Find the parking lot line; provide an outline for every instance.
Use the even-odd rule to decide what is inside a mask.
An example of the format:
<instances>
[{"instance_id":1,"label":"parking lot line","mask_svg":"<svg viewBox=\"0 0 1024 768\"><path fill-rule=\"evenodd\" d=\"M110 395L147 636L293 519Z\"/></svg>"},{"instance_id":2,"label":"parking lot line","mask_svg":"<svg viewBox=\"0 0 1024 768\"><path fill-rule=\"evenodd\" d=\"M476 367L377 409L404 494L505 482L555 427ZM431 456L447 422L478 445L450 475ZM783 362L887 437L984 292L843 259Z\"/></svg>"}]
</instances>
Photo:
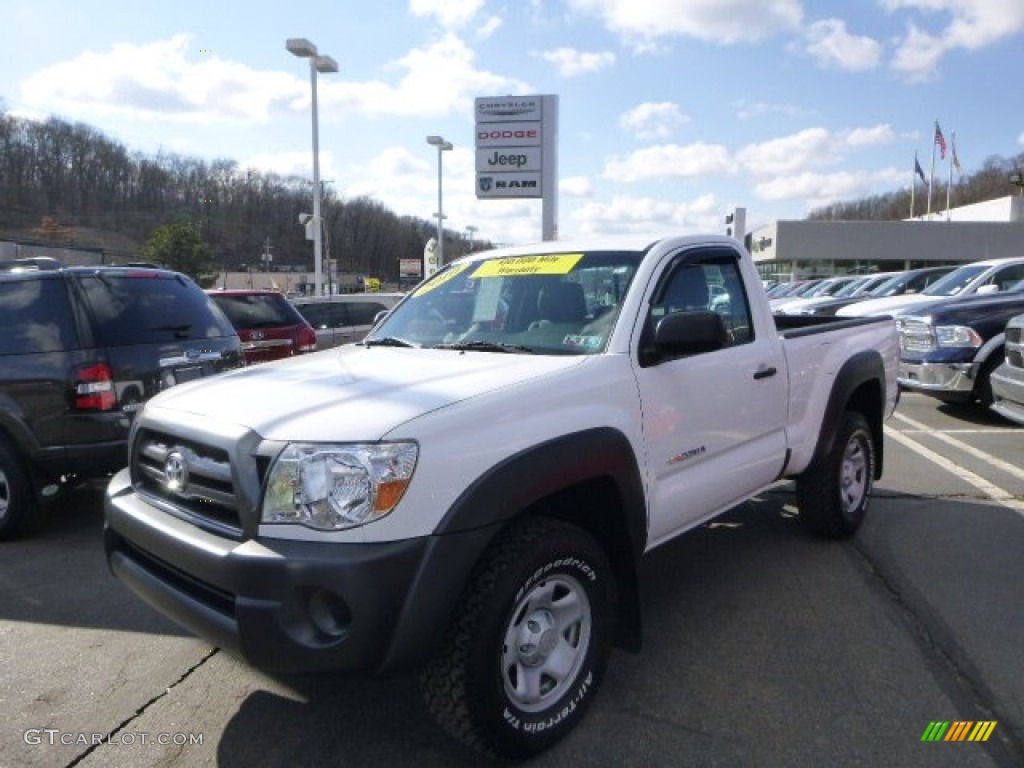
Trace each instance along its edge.
<instances>
[{"instance_id":1,"label":"parking lot line","mask_svg":"<svg viewBox=\"0 0 1024 768\"><path fill-rule=\"evenodd\" d=\"M1014 511L1024 519L1024 502L1017 499L1009 492L992 483L962 466L951 461L891 427L885 426L885 432L888 437L903 445L920 456L962 479L979 490L994 501Z\"/></svg>"},{"instance_id":2,"label":"parking lot line","mask_svg":"<svg viewBox=\"0 0 1024 768\"><path fill-rule=\"evenodd\" d=\"M929 434L962 452L987 462L995 468L1007 473L1016 478L1024 481L1024 469L1005 461L949 436L948 431L938 431L904 415L896 413L894 418L918 430L925 431Z\"/></svg>"}]
</instances>

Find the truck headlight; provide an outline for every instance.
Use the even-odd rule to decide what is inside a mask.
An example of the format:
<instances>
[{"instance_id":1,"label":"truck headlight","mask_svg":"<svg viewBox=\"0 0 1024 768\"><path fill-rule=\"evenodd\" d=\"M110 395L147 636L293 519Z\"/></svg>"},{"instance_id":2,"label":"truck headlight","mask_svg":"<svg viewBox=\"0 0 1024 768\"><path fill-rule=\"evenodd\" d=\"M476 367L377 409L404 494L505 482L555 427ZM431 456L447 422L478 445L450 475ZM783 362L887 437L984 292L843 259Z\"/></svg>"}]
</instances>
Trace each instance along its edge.
<instances>
[{"instance_id":1,"label":"truck headlight","mask_svg":"<svg viewBox=\"0 0 1024 768\"><path fill-rule=\"evenodd\" d=\"M341 530L370 523L389 514L401 499L409 483L418 458L418 446L413 442L363 444L289 444L277 457L270 468L261 513L261 522L269 524L296 524L320 530Z\"/></svg>"},{"instance_id":2,"label":"truck headlight","mask_svg":"<svg viewBox=\"0 0 1024 768\"><path fill-rule=\"evenodd\" d=\"M978 348L985 342L971 327L952 325L950 326L936 326L935 330L936 342L939 347L956 348Z\"/></svg>"}]
</instances>

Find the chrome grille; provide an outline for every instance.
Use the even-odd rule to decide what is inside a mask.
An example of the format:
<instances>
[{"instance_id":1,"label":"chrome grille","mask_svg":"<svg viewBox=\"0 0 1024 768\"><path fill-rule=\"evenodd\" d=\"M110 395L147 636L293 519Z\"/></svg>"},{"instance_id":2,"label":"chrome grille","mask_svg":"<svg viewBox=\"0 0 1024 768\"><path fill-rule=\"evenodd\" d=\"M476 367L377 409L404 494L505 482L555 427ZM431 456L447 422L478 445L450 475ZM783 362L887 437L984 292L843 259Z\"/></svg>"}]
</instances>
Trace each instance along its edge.
<instances>
[{"instance_id":1,"label":"chrome grille","mask_svg":"<svg viewBox=\"0 0 1024 768\"><path fill-rule=\"evenodd\" d=\"M1015 368L1024 368L1024 326L1021 325L1022 319L1018 317L1011 320L1005 330L1005 358L1008 365Z\"/></svg>"},{"instance_id":2,"label":"chrome grille","mask_svg":"<svg viewBox=\"0 0 1024 768\"><path fill-rule=\"evenodd\" d=\"M149 430L140 430L135 442L132 456L134 481L139 489L160 499L175 510L182 512L198 524L205 524L240 536L242 526L238 511L237 497L229 455L224 449Z\"/></svg>"},{"instance_id":3,"label":"chrome grille","mask_svg":"<svg viewBox=\"0 0 1024 768\"><path fill-rule=\"evenodd\" d=\"M899 318L898 323L901 350L908 352L923 353L932 351L937 347L933 327L929 322L914 318Z\"/></svg>"}]
</instances>

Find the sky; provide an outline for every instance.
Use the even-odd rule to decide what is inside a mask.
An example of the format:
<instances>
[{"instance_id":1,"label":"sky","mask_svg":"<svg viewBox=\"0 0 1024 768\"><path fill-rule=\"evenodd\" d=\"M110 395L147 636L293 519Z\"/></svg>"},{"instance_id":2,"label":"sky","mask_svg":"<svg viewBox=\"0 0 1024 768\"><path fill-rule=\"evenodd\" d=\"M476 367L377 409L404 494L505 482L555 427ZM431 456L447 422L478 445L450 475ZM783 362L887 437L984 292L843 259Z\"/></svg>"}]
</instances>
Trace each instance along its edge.
<instances>
[{"instance_id":1,"label":"sky","mask_svg":"<svg viewBox=\"0 0 1024 768\"><path fill-rule=\"evenodd\" d=\"M971 174L993 155L1012 157L1024 151L1024 0L476 0L276 1L33 0L0 8L5 53L0 61L0 100L10 113L38 120L52 115L90 125L144 154L173 153L312 178L311 88L308 63L285 50L286 38L305 37L338 62L339 72L317 76L321 179L342 199L370 196L398 214L431 219L437 212L438 152L425 137L438 134L455 146L441 156L445 224L449 231L501 243L527 243L542 238L541 200L477 200L474 100L479 97L558 95L558 239L634 232L675 233L724 232L724 216L736 207L746 207L748 231L778 219L804 218L813 208L911 186L916 156L926 176L947 180L954 146L962 173ZM936 153L936 120L946 144L945 160Z\"/></svg>"}]
</instances>

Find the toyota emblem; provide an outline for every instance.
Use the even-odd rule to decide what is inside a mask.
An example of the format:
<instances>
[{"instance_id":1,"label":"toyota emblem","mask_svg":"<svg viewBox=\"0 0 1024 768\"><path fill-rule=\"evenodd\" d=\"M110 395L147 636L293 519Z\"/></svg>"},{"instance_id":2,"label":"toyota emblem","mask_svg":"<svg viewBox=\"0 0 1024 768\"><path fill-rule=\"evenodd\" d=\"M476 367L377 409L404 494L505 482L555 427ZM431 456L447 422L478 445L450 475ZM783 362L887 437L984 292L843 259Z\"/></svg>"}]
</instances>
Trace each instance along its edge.
<instances>
[{"instance_id":1,"label":"toyota emblem","mask_svg":"<svg viewBox=\"0 0 1024 768\"><path fill-rule=\"evenodd\" d=\"M184 494L188 484L189 476L188 462L184 454L179 450L172 450L168 455L165 461L164 468L164 472L166 480L166 486L169 491L180 495Z\"/></svg>"}]
</instances>

